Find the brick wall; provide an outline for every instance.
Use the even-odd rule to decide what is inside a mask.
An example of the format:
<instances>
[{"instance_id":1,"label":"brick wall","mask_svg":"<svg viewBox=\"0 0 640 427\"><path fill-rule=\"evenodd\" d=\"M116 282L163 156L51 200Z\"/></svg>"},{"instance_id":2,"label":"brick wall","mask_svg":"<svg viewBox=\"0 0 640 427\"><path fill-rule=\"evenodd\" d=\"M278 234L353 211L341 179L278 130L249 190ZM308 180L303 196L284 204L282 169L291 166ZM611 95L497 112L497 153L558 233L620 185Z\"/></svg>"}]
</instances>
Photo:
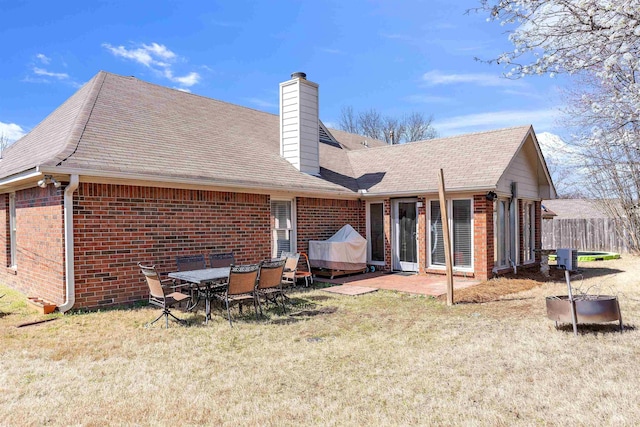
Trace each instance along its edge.
<instances>
[{"instance_id":1,"label":"brick wall","mask_svg":"<svg viewBox=\"0 0 640 427\"><path fill-rule=\"evenodd\" d=\"M535 222L535 249L542 249L542 218L541 201L534 202ZM541 254L538 250L535 253L535 261L538 265L541 261Z\"/></svg>"},{"instance_id":2,"label":"brick wall","mask_svg":"<svg viewBox=\"0 0 640 427\"><path fill-rule=\"evenodd\" d=\"M364 237L366 236L366 220L365 209L366 205L364 201L352 200L341 200L298 197L296 201L297 221L297 251L308 252L308 244L309 240L325 240L329 238L345 224L349 224Z\"/></svg>"},{"instance_id":3,"label":"brick wall","mask_svg":"<svg viewBox=\"0 0 640 427\"><path fill-rule=\"evenodd\" d=\"M494 264L494 235L493 212L493 202L486 199L485 195L475 195L473 200L474 236L474 277L480 280L485 280L491 277Z\"/></svg>"},{"instance_id":4,"label":"brick wall","mask_svg":"<svg viewBox=\"0 0 640 427\"><path fill-rule=\"evenodd\" d=\"M385 251L385 264L384 271L391 271L392 265L392 232L391 203L390 199L385 199L383 202L384 219Z\"/></svg>"},{"instance_id":5,"label":"brick wall","mask_svg":"<svg viewBox=\"0 0 640 427\"><path fill-rule=\"evenodd\" d=\"M9 194L0 194L0 269L9 266L10 260L10 227L9 220ZM5 273L1 273L0 278Z\"/></svg>"},{"instance_id":6,"label":"brick wall","mask_svg":"<svg viewBox=\"0 0 640 427\"><path fill-rule=\"evenodd\" d=\"M3 262L0 279L5 284L29 296L36 296L61 304L64 300L64 267L63 190L50 185L43 189L37 187L16 192L16 216L17 270L6 268L10 262L9 195L3 195L0 202L3 207L0 222L2 226L2 254Z\"/></svg>"},{"instance_id":7,"label":"brick wall","mask_svg":"<svg viewBox=\"0 0 640 427\"><path fill-rule=\"evenodd\" d=\"M146 298L148 289L137 267L137 262L156 264L161 272L175 271L175 255L206 254L213 252L233 252L238 263L253 263L271 256L270 210L269 196L250 194L83 183L79 187L74 202L75 269L76 277L76 307L94 307L126 303Z\"/></svg>"},{"instance_id":8,"label":"brick wall","mask_svg":"<svg viewBox=\"0 0 640 427\"><path fill-rule=\"evenodd\" d=\"M417 200L422 203L422 207L417 208L418 247L418 259L419 273L426 273L428 259L427 254L429 250L428 245L428 237L426 233L428 229L427 222L427 198L422 197Z\"/></svg>"}]
</instances>

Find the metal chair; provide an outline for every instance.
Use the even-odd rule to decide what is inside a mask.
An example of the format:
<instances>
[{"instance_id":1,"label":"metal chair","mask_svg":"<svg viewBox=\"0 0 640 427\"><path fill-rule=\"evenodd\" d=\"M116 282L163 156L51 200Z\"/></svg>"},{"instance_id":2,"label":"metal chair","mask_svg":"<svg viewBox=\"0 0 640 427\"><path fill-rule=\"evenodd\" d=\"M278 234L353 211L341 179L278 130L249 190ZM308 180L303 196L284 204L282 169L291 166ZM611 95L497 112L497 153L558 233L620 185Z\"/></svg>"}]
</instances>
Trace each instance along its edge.
<instances>
[{"instance_id":1,"label":"metal chair","mask_svg":"<svg viewBox=\"0 0 640 427\"><path fill-rule=\"evenodd\" d=\"M189 271L202 269L206 269L206 263L204 255L198 254L199 255L176 256L177 271Z\"/></svg>"},{"instance_id":2,"label":"metal chair","mask_svg":"<svg viewBox=\"0 0 640 427\"><path fill-rule=\"evenodd\" d=\"M255 290L259 272L260 264L253 264L249 265L231 265L225 293L218 296L218 298L224 301L226 306L230 326L233 327L230 311L230 306L237 303L242 314L242 304L251 300L253 303L257 319L258 313L255 296Z\"/></svg>"},{"instance_id":3,"label":"metal chair","mask_svg":"<svg viewBox=\"0 0 640 427\"><path fill-rule=\"evenodd\" d=\"M306 264L306 270L301 270L297 268L294 275L294 280L296 283L298 279L305 279L305 287L308 287L310 284L313 285L313 276L307 254L302 251L299 255L303 258Z\"/></svg>"},{"instance_id":4,"label":"metal chair","mask_svg":"<svg viewBox=\"0 0 640 427\"><path fill-rule=\"evenodd\" d=\"M235 259L233 253L227 253L209 254L210 267L215 268L228 267L235 264Z\"/></svg>"},{"instance_id":5,"label":"metal chair","mask_svg":"<svg viewBox=\"0 0 640 427\"><path fill-rule=\"evenodd\" d=\"M282 252L281 257L283 259L285 259L284 271L282 277L283 285L289 286L291 285L295 285L296 281L295 275L297 270L299 258L300 255L298 253L288 252Z\"/></svg>"},{"instance_id":6,"label":"metal chair","mask_svg":"<svg viewBox=\"0 0 640 427\"><path fill-rule=\"evenodd\" d=\"M205 256L202 254L196 254L198 255L176 256L176 261L177 271L188 271L204 269L206 268ZM189 291L191 295L191 301L193 305L186 308L192 311L199 302L199 289L189 285ZM184 285L180 283L177 283L173 286L181 292Z\"/></svg>"},{"instance_id":7,"label":"metal chair","mask_svg":"<svg viewBox=\"0 0 640 427\"><path fill-rule=\"evenodd\" d=\"M171 313L170 309L171 307L184 301L189 302L190 296L179 292L166 293L166 288L171 288L166 284L174 282L170 279L166 280L161 280L154 266L145 266L138 262L138 266L145 277L150 292L149 299L149 303L158 307L162 308L162 312L155 320L148 324L149 327L164 316L166 323L166 328L169 328L169 316L178 323L185 324L184 320L178 318Z\"/></svg>"},{"instance_id":8,"label":"metal chair","mask_svg":"<svg viewBox=\"0 0 640 427\"><path fill-rule=\"evenodd\" d=\"M277 304L277 298L280 294L282 302L283 312L286 312L285 298L282 286L282 279L286 259L280 259L279 260L263 261L260 266L260 271L257 285L255 295L258 302L258 306L262 316L262 310L260 301L261 297L265 297L265 303L269 302L269 297L273 297L273 301Z\"/></svg>"}]
</instances>

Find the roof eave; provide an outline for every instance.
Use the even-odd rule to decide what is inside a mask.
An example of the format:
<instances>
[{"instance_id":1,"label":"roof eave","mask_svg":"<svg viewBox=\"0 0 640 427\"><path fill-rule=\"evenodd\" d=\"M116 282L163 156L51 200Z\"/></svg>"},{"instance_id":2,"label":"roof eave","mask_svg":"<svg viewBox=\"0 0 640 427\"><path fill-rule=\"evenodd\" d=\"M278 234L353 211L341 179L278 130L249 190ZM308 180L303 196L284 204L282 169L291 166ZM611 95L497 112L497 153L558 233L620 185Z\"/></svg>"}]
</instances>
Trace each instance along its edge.
<instances>
[{"instance_id":1,"label":"roof eave","mask_svg":"<svg viewBox=\"0 0 640 427\"><path fill-rule=\"evenodd\" d=\"M301 188L295 188L275 185L269 186L265 185L217 181L213 179L164 176L160 178L158 176L136 173L88 170L79 168L51 167L40 167L41 173L52 174L76 174L80 176L80 182L107 182L116 184L139 185L158 187L163 187L193 189L202 189L212 191L226 191L261 194L289 194L297 196L306 196L327 198L356 199L360 197L358 193L345 189L344 191Z\"/></svg>"}]
</instances>

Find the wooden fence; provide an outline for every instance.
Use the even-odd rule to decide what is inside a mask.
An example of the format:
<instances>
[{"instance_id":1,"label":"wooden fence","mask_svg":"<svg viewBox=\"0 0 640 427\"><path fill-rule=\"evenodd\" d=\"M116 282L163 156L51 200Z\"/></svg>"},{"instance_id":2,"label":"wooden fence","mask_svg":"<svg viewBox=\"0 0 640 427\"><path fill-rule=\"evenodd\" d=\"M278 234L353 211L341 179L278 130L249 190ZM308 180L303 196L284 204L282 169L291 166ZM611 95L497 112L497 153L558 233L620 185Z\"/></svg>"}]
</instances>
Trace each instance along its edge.
<instances>
[{"instance_id":1,"label":"wooden fence","mask_svg":"<svg viewBox=\"0 0 640 427\"><path fill-rule=\"evenodd\" d=\"M629 247L623 235L622 239L615 231L616 222L614 219L604 218L595 218L591 219L544 219L542 222L542 249L572 248L587 251L606 251L622 253L629 253Z\"/></svg>"}]
</instances>

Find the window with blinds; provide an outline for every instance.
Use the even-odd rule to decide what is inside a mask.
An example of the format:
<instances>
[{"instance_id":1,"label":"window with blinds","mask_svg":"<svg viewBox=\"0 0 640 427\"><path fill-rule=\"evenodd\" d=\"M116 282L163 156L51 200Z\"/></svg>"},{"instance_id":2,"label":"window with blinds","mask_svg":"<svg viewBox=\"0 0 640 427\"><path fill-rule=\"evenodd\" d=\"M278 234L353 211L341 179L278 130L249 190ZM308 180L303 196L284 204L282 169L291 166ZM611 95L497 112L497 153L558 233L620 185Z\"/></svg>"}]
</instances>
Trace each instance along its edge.
<instances>
[{"instance_id":1,"label":"window with blinds","mask_svg":"<svg viewBox=\"0 0 640 427\"><path fill-rule=\"evenodd\" d=\"M384 218L383 203L371 203L369 206L369 233L370 255L370 261L384 262Z\"/></svg>"},{"instance_id":2,"label":"window with blinds","mask_svg":"<svg viewBox=\"0 0 640 427\"><path fill-rule=\"evenodd\" d=\"M473 240L472 215L472 205L471 200L467 199L457 200L449 201L448 205L450 212L450 229L453 255L453 263L454 267L469 268L473 266L472 252ZM433 200L430 203L430 225L431 265L444 266L446 262L445 255L441 210L439 201Z\"/></svg>"},{"instance_id":3,"label":"window with blinds","mask_svg":"<svg viewBox=\"0 0 640 427\"><path fill-rule=\"evenodd\" d=\"M508 265L509 233L509 202L505 199L500 199L494 202L494 222L495 254L494 259L496 266L501 267Z\"/></svg>"},{"instance_id":4,"label":"window with blinds","mask_svg":"<svg viewBox=\"0 0 640 427\"><path fill-rule=\"evenodd\" d=\"M272 200L271 203L271 211L273 228L272 231L272 256L275 258L280 256L282 252L290 252L293 248L293 231L292 208L292 201Z\"/></svg>"},{"instance_id":5,"label":"window with blinds","mask_svg":"<svg viewBox=\"0 0 640 427\"><path fill-rule=\"evenodd\" d=\"M445 265L445 254L442 222L440 205L439 201L430 201L430 228L431 260L431 265Z\"/></svg>"},{"instance_id":6,"label":"window with blinds","mask_svg":"<svg viewBox=\"0 0 640 427\"><path fill-rule=\"evenodd\" d=\"M453 224L452 231L453 261L455 267L472 267L472 235L473 231L471 225L471 200L452 200L452 220Z\"/></svg>"}]
</instances>

